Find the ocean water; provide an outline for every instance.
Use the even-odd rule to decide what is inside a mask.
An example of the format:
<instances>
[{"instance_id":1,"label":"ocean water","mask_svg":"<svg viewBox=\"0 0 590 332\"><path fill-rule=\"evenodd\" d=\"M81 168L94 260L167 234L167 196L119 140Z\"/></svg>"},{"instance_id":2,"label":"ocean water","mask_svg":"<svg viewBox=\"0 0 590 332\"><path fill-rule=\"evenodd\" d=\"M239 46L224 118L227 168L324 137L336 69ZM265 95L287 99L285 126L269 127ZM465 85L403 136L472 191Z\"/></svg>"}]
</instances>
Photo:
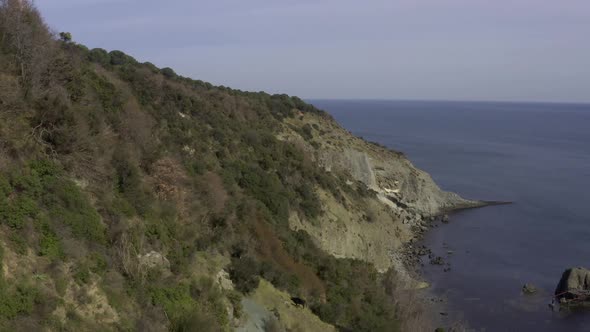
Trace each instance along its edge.
<instances>
[{"instance_id":1,"label":"ocean water","mask_svg":"<svg viewBox=\"0 0 590 332\"><path fill-rule=\"evenodd\" d=\"M311 100L312 104L331 113L338 122L354 134L404 152L416 166L428 172L443 189L456 192L467 198L490 200L511 201L515 204L464 211L452 215L450 223L431 230L423 240L429 247L451 264L451 271L443 273L443 267L426 264L423 270L424 277L432 283L432 292L446 299L450 319L464 321L471 329L479 331L590 331L590 311L568 312L553 312L548 305L562 273L567 267L582 266L590 268L590 105L525 103ZM533 283L539 290L538 294L527 296L520 293L523 283Z\"/></svg>"}]
</instances>

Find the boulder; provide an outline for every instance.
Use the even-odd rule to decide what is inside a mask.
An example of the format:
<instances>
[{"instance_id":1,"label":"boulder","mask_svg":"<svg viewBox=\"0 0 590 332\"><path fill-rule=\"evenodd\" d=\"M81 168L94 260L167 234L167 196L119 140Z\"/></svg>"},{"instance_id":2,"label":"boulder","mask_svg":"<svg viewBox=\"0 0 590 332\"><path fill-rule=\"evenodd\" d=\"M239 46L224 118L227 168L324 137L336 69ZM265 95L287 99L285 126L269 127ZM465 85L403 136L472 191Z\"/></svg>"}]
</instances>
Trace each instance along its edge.
<instances>
[{"instance_id":1,"label":"boulder","mask_svg":"<svg viewBox=\"0 0 590 332\"><path fill-rule=\"evenodd\" d=\"M532 294L537 292L537 289L533 284L527 283L525 284L524 284L522 288L522 292L525 294Z\"/></svg>"},{"instance_id":2,"label":"boulder","mask_svg":"<svg viewBox=\"0 0 590 332\"><path fill-rule=\"evenodd\" d=\"M419 290L429 288L430 286L430 284L426 282L422 281L416 282L415 289Z\"/></svg>"},{"instance_id":3,"label":"boulder","mask_svg":"<svg viewBox=\"0 0 590 332\"><path fill-rule=\"evenodd\" d=\"M590 270L579 267L568 269L564 272L555 290L555 297L562 302L572 300L587 302L590 297Z\"/></svg>"},{"instance_id":4,"label":"boulder","mask_svg":"<svg viewBox=\"0 0 590 332\"><path fill-rule=\"evenodd\" d=\"M446 223L447 223L451 220L450 219L449 215L446 214L442 216L441 221L441 222Z\"/></svg>"},{"instance_id":5,"label":"boulder","mask_svg":"<svg viewBox=\"0 0 590 332\"><path fill-rule=\"evenodd\" d=\"M232 280L231 280L228 272L222 269L218 272L216 276L218 285L223 289L226 290L233 290L234 286Z\"/></svg>"},{"instance_id":6,"label":"boulder","mask_svg":"<svg viewBox=\"0 0 590 332\"><path fill-rule=\"evenodd\" d=\"M434 257L430 260L430 264L435 265L443 265L444 263L443 257L437 256L435 257Z\"/></svg>"}]
</instances>

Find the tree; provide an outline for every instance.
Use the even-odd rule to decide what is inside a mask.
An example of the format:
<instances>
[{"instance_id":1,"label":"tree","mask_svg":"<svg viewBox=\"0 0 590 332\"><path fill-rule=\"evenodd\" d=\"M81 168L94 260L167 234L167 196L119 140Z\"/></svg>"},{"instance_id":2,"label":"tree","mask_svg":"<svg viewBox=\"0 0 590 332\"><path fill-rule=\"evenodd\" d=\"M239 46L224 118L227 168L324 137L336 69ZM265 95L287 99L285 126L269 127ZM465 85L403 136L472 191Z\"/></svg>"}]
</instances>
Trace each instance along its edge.
<instances>
[{"instance_id":1,"label":"tree","mask_svg":"<svg viewBox=\"0 0 590 332\"><path fill-rule=\"evenodd\" d=\"M177 75L173 69L168 67L166 67L161 69L161 73L166 77L170 79L177 77Z\"/></svg>"},{"instance_id":2,"label":"tree","mask_svg":"<svg viewBox=\"0 0 590 332\"><path fill-rule=\"evenodd\" d=\"M71 33L67 32L60 32L59 34L60 40L66 43L68 43L72 41L72 37Z\"/></svg>"},{"instance_id":3,"label":"tree","mask_svg":"<svg viewBox=\"0 0 590 332\"><path fill-rule=\"evenodd\" d=\"M54 47L52 37L48 27L44 23L38 11L30 0L0 0L0 47L10 54L14 55L15 63L18 69L21 83L24 88L25 97L32 91L40 89L42 80L47 68L54 57Z\"/></svg>"},{"instance_id":4,"label":"tree","mask_svg":"<svg viewBox=\"0 0 590 332\"><path fill-rule=\"evenodd\" d=\"M111 65L115 65L136 64L137 64L137 61L132 57L119 50L114 50L109 53Z\"/></svg>"},{"instance_id":5,"label":"tree","mask_svg":"<svg viewBox=\"0 0 590 332\"><path fill-rule=\"evenodd\" d=\"M101 48L95 48L91 50L90 51L88 56L90 61L97 63L98 63L104 66L109 65L111 60L110 57L109 53L105 50Z\"/></svg>"}]
</instances>

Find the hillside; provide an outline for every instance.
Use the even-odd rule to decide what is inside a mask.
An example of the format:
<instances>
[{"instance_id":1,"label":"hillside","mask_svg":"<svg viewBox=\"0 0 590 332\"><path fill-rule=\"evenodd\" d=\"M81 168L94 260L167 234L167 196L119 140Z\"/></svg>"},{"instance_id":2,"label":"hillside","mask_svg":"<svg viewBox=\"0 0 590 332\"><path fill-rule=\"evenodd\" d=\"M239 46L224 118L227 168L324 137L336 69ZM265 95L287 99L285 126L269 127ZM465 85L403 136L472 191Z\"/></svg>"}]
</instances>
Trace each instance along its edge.
<instances>
[{"instance_id":1,"label":"hillside","mask_svg":"<svg viewBox=\"0 0 590 332\"><path fill-rule=\"evenodd\" d=\"M415 168L402 154L362 140L342 129L329 115L296 97L245 92L179 76L171 69L140 62L120 51L91 50L72 41L67 33L58 37L52 34L35 8L27 1L1 0L0 5L0 235L2 270L0 277L0 328L22 330L56 330L227 331L253 323L249 313L250 303L274 314L266 319L267 330L295 330L324 329L329 325L347 331L389 331L399 329L420 314L400 307L408 281L404 268L397 257L401 246L415 237L415 228L447 210L479 204L440 190L427 174ZM283 305L290 295L307 299L308 308L298 311Z\"/></svg>"}]
</instances>

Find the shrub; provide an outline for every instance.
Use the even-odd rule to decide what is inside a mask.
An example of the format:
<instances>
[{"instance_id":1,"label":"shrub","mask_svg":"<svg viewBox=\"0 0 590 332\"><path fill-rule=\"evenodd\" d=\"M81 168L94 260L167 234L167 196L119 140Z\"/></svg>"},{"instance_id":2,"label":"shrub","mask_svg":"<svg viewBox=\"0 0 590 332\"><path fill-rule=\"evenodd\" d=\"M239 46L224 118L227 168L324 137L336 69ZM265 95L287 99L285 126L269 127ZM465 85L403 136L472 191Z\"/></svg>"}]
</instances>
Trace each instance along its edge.
<instances>
[{"instance_id":1,"label":"shrub","mask_svg":"<svg viewBox=\"0 0 590 332\"><path fill-rule=\"evenodd\" d=\"M64 254L62 246L59 238L50 228L48 224L43 224L41 232L41 236L39 240L39 255L46 256L52 260L57 260L63 258Z\"/></svg>"},{"instance_id":2,"label":"shrub","mask_svg":"<svg viewBox=\"0 0 590 332\"><path fill-rule=\"evenodd\" d=\"M161 69L161 73L167 78L172 79L177 77L177 75L173 69L168 67L166 67Z\"/></svg>"},{"instance_id":3,"label":"shrub","mask_svg":"<svg viewBox=\"0 0 590 332\"><path fill-rule=\"evenodd\" d=\"M109 65L111 61L110 55L109 54L106 50L99 48L95 48L91 50L88 56L90 61L98 63L104 66Z\"/></svg>"},{"instance_id":4,"label":"shrub","mask_svg":"<svg viewBox=\"0 0 590 332\"><path fill-rule=\"evenodd\" d=\"M26 254L26 253L28 246L26 239L19 233L12 233L10 236L10 240L13 245L14 248L16 253L22 255Z\"/></svg>"},{"instance_id":5,"label":"shrub","mask_svg":"<svg viewBox=\"0 0 590 332\"><path fill-rule=\"evenodd\" d=\"M150 209L152 202L152 200L149 194L143 187L141 182L141 178L138 167L131 163L123 150L118 150L115 154L112 162L116 172L116 187L118 191L133 207L139 215L145 216Z\"/></svg>"},{"instance_id":6,"label":"shrub","mask_svg":"<svg viewBox=\"0 0 590 332\"><path fill-rule=\"evenodd\" d=\"M106 239L105 228L101 221L100 215L96 211L91 205L75 184L70 181L61 179L47 183L46 194L43 199L45 206L49 209L50 217L55 220L67 225L71 228L74 235L92 241L104 244Z\"/></svg>"},{"instance_id":7,"label":"shrub","mask_svg":"<svg viewBox=\"0 0 590 332\"><path fill-rule=\"evenodd\" d=\"M28 217L35 217L38 211L37 203L29 197L22 195L18 195L11 203L6 199L0 200L0 221L6 224L12 228L19 229L23 227L25 222Z\"/></svg>"},{"instance_id":8,"label":"shrub","mask_svg":"<svg viewBox=\"0 0 590 332\"><path fill-rule=\"evenodd\" d=\"M0 287L0 318L12 319L19 315L27 315L32 313L35 302L39 295L39 291L35 288L24 283L18 283L14 290L9 290L4 285Z\"/></svg>"},{"instance_id":9,"label":"shrub","mask_svg":"<svg viewBox=\"0 0 590 332\"><path fill-rule=\"evenodd\" d=\"M110 64L115 65L137 64L137 61L132 57L128 55L121 51L116 50L109 52L110 60Z\"/></svg>"},{"instance_id":10,"label":"shrub","mask_svg":"<svg viewBox=\"0 0 590 332\"><path fill-rule=\"evenodd\" d=\"M219 330L221 325L227 324L227 314L224 306L221 301L221 295L210 279L207 281L193 282L189 284L185 283L181 283L174 286L164 287L152 287L149 291L149 295L153 304L161 306L170 320L172 331L215 331Z\"/></svg>"},{"instance_id":11,"label":"shrub","mask_svg":"<svg viewBox=\"0 0 590 332\"><path fill-rule=\"evenodd\" d=\"M257 262L253 259L247 256L244 256L240 258L233 258L230 266L229 273L231 279L238 290L245 294L249 293L258 287L259 281L259 276L258 278L259 271Z\"/></svg>"},{"instance_id":12,"label":"shrub","mask_svg":"<svg viewBox=\"0 0 590 332\"><path fill-rule=\"evenodd\" d=\"M321 201L311 187L307 182L303 182L297 189L298 194L301 198L300 207L301 209L308 218L314 218L320 215L322 211Z\"/></svg>"}]
</instances>

